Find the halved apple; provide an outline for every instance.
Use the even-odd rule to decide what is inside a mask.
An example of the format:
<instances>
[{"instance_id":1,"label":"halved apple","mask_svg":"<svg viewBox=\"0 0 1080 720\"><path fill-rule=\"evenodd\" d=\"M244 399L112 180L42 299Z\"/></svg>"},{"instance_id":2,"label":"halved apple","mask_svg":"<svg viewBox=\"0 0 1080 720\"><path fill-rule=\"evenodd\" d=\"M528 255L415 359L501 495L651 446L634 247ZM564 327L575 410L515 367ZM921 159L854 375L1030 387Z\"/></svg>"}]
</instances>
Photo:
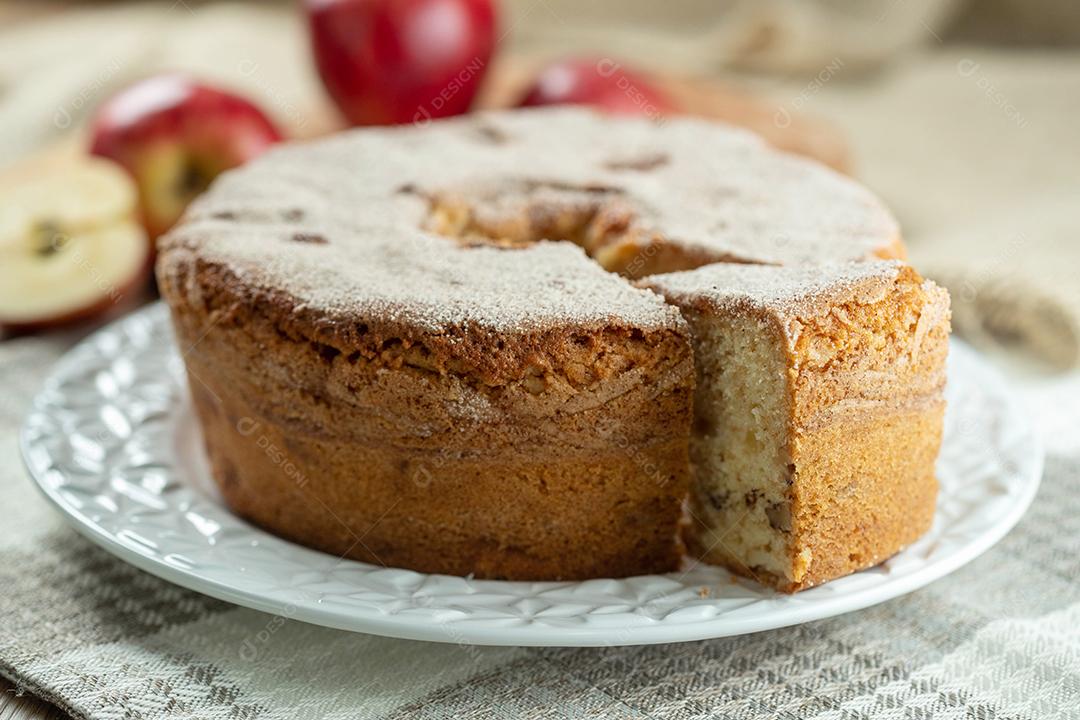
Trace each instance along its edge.
<instances>
[{"instance_id":1,"label":"halved apple","mask_svg":"<svg viewBox=\"0 0 1080 720\"><path fill-rule=\"evenodd\" d=\"M247 162L281 139L281 135L270 119L253 103L233 93L198 82L177 73L150 77L123 89L109 99L96 111L90 133L90 153L113 161L125 168L136 183L141 207L141 219L152 241L167 231L179 218L189 203L222 172Z\"/></svg>"},{"instance_id":2,"label":"halved apple","mask_svg":"<svg viewBox=\"0 0 1080 720\"><path fill-rule=\"evenodd\" d=\"M123 170L106 160L82 157L67 157L30 165L0 180L0 328L9 331L29 331L87 319L118 307L145 288L150 269L150 248L144 232L137 220L135 187Z\"/></svg>"}]
</instances>

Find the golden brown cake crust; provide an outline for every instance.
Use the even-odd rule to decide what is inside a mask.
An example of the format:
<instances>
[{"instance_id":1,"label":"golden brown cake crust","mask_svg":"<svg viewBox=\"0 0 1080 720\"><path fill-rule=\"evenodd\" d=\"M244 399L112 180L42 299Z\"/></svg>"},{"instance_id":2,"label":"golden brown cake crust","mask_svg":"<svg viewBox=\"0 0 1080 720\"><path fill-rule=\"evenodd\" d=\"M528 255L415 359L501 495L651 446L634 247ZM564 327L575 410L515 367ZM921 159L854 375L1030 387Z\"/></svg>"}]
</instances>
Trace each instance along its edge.
<instances>
[{"instance_id":1,"label":"golden brown cake crust","mask_svg":"<svg viewBox=\"0 0 1080 720\"><path fill-rule=\"evenodd\" d=\"M897 266L893 281L863 285L827 313L791 319L787 332L799 334L789 345L793 376L791 386L792 427L791 456L796 468L792 483L793 548L808 550L812 559L805 577L783 589L792 592L883 562L927 531L932 521L938 488L934 470L941 440L945 403L943 397L949 330L949 301L947 293L906 266Z\"/></svg>"},{"instance_id":2,"label":"golden brown cake crust","mask_svg":"<svg viewBox=\"0 0 1080 720\"><path fill-rule=\"evenodd\" d=\"M343 556L422 571L514 579L570 579L646 574L674 569L681 553L676 528L688 479L686 449L693 378L687 337L682 324L645 330L614 324L601 328L566 326L513 335L461 331L461 342L389 323L370 322L363 328L318 322L270 294L249 291L220 267L208 265L163 277L162 293L169 300L214 476L228 505L237 513L285 537Z\"/></svg>"}]
</instances>

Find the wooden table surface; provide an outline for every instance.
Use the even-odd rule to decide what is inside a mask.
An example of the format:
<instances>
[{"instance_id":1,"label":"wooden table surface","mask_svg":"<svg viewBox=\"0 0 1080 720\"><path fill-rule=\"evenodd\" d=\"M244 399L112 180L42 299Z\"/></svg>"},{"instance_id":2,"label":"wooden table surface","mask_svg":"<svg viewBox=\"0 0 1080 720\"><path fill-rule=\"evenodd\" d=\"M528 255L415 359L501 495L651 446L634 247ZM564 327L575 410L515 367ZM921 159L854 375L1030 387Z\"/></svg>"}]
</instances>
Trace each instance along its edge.
<instances>
[{"instance_id":1,"label":"wooden table surface","mask_svg":"<svg viewBox=\"0 0 1080 720\"><path fill-rule=\"evenodd\" d=\"M0 720L70 720L69 716L55 707L44 702L29 694L18 696L14 686L4 678L0 678Z\"/></svg>"}]
</instances>

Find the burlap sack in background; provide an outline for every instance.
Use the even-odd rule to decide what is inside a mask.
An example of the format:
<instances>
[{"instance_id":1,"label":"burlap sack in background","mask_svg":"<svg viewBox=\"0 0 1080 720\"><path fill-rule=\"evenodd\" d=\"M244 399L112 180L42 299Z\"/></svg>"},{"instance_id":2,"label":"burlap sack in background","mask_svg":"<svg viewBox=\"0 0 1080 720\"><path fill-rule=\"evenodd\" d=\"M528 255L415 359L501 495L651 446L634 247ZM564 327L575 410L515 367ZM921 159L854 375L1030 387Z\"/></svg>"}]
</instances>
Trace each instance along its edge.
<instances>
[{"instance_id":1,"label":"burlap sack in background","mask_svg":"<svg viewBox=\"0 0 1080 720\"><path fill-rule=\"evenodd\" d=\"M756 87L773 107L777 126L810 111L842 127L851 146L855 173L884 197L900 218L915 264L946 283L954 295L956 325L961 334L1037 357L1049 368L1072 368L1080 358L1080 299L1073 275L1080 249L1071 236L1080 189L1080 144L1075 139L1075 119L1080 116L1080 49L1001 49L955 42L954 38L1005 39L1036 42L1042 34L1057 43L1072 39L1064 26L1078 32L1075 5L1064 0L969 2L962 0L823 0L796 3L777 0L686 0L664 3L641 0L505 0L503 57L542 57L573 53L605 54L676 74L722 77ZM201 3L179 0L169 3L87 3L62 12L37 13L23 7L0 27L0 166L70 134L108 93L136 78L165 69L183 69L250 93L296 137L317 136L338 122L313 73L295 4ZM0 20L13 14L0 3Z\"/></svg>"}]
</instances>

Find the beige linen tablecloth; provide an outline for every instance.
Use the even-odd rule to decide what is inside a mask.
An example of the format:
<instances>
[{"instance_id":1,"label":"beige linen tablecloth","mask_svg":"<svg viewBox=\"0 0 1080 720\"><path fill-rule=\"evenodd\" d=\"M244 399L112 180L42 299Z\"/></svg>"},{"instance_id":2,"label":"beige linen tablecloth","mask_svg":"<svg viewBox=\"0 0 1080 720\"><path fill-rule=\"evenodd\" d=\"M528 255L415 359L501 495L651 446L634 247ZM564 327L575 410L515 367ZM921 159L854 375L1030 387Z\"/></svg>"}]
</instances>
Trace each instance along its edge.
<instances>
[{"instance_id":1,"label":"beige linen tablecloth","mask_svg":"<svg viewBox=\"0 0 1080 720\"><path fill-rule=\"evenodd\" d=\"M873 11L926 10L897 26L894 46L928 45L882 68L885 52L817 15L809 26L832 37L847 55L822 55L814 33L771 49L776 33L715 32L694 37L694 62L810 70L795 80L749 80L784 113L812 111L837 123L850 137L858 175L884 196L901 219L916 265L950 284L961 330L1029 361L1025 383L1052 452L1039 496L1016 530L980 560L912 595L844 617L751 636L677 645L572 650L462 647L385 639L324 629L232 606L170 585L114 559L67 528L33 489L18 460L17 431L32 393L73 336L26 338L0 343L0 547L0 673L81 718L239 718L554 717L1007 718L1080 718L1080 384L1075 375L1049 380L1031 370L1074 366L1080 345L1076 231L1080 192L1080 52L943 47L933 37L950 3L894 3L873 3ZM0 165L70 132L110 90L154 69L182 67L236 86L255 96L296 135L317 135L332 117L312 75L301 32L288 8L197 6L181 1L165 7L107 6L0 31ZM544 45L572 8L569 2L519 0L511 11L525 45ZM641 40L623 32L623 53L632 53ZM568 47L591 43L585 36L565 40ZM664 54L662 39L642 56Z\"/></svg>"}]
</instances>

